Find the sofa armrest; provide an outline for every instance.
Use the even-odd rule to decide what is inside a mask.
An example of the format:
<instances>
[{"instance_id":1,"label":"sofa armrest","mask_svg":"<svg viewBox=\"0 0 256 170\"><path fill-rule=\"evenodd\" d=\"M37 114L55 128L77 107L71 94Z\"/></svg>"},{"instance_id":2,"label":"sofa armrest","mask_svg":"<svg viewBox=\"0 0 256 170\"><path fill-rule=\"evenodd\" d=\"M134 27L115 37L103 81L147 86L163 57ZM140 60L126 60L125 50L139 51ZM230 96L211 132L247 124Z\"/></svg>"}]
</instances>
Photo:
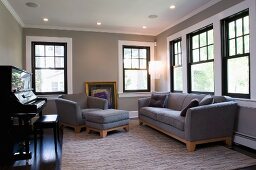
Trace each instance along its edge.
<instances>
[{"instance_id":1,"label":"sofa armrest","mask_svg":"<svg viewBox=\"0 0 256 170\"><path fill-rule=\"evenodd\" d=\"M77 125L84 124L84 122L82 118L81 110L80 106L76 102L69 100L59 98L55 100L57 112L59 116L61 122L68 123L68 124Z\"/></svg>"},{"instance_id":2,"label":"sofa armrest","mask_svg":"<svg viewBox=\"0 0 256 170\"><path fill-rule=\"evenodd\" d=\"M149 106L150 98L151 97L144 97L146 98L142 98L138 99L138 114L140 112L140 108Z\"/></svg>"},{"instance_id":3,"label":"sofa armrest","mask_svg":"<svg viewBox=\"0 0 256 170\"><path fill-rule=\"evenodd\" d=\"M108 109L108 100L102 98L90 96L87 96L87 107L90 108L97 108L101 109L105 110L103 109Z\"/></svg>"},{"instance_id":4,"label":"sofa armrest","mask_svg":"<svg viewBox=\"0 0 256 170\"><path fill-rule=\"evenodd\" d=\"M235 117L237 112L238 107L236 102L231 101L229 102L225 102L208 105L195 107L193 108L188 109L185 120L185 139L189 141L193 141L209 139L221 137L228 137L226 136L232 137Z\"/></svg>"}]
</instances>

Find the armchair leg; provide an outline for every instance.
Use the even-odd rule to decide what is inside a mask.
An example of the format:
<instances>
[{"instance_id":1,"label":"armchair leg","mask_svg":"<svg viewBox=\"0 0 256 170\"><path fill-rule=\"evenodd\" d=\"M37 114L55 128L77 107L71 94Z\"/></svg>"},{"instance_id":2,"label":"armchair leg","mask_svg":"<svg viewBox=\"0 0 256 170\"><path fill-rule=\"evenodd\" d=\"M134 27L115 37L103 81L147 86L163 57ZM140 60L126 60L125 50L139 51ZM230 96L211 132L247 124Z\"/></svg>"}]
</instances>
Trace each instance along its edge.
<instances>
[{"instance_id":1,"label":"armchair leg","mask_svg":"<svg viewBox=\"0 0 256 170\"><path fill-rule=\"evenodd\" d=\"M191 152L195 151L196 145L195 143L191 142L187 142L186 145L188 151Z\"/></svg>"}]
</instances>

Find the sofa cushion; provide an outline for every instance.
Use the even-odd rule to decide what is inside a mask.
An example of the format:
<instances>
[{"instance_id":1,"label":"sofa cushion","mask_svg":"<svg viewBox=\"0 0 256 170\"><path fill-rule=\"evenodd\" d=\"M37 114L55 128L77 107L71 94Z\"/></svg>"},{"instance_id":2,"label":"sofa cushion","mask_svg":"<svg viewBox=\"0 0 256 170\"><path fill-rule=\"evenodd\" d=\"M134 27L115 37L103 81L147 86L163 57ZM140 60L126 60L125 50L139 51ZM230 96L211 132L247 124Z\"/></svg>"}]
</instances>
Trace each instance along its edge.
<instances>
[{"instance_id":1,"label":"sofa cushion","mask_svg":"<svg viewBox=\"0 0 256 170\"><path fill-rule=\"evenodd\" d=\"M87 108L86 104L87 102L87 97L85 93L79 93L75 94L66 94L61 96L61 98L68 100L70 100L78 103L79 106L83 109Z\"/></svg>"},{"instance_id":2,"label":"sofa cushion","mask_svg":"<svg viewBox=\"0 0 256 170\"><path fill-rule=\"evenodd\" d=\"M157 114L160 113L163 109L167 109L165 108L150 107L142 107L140 110L140 114L144 116L148 117L152 119L157 120Z\"/></svg>"},{"instance_id":3,"label":"sofa cushion","mask_svg":"<svg viewBox=\"0 0 256 170\"><path fill-rule=\"evenodd\" d=\"M184 131L185 117L180 116L180 111L173 110L169 109L162 109L160 113L158 114L157 115L157 119L158 121L174 127L180 130Z\"/></svg>"},{"instance_id":4,"label":"sofa cushion","mask_svg":"<svg viewBox=\"0 0 256 170\"><path fill-rule=\"evenodd\" d=\"M188 94L182 93L170 93L168 99L167 108L174 110L178 110L178 111L182 110L182 105L187 95Z\"/></svg>"},{"instance_id":5,"label":"sofa cushion","mask_svg":"<svg viewBox=\"0 0 256 170\"><path fill-rule=\"evenodd\" d=\"M199 106L205 105L212 104L214 101L213 97L211 95L207 95L199 102Z\"/></svg>"},{"instance_id":6,"label":"sofa cushion","mask_svg":"<svg viewBox=\"0 0 256 170\"><path fill-rule=\"evenodd\" d=\"M213 96L214 100L214 104L215 103L225 102L226 100L227 99L223 96Z\"/></svg>"},{"instance_id":7,"label":"sofa cushion","mask_svg":"<svg viewBox=\"0 0 256 170\"><path fill-rule=\"evenodd\" d=\"M162 108L166 106L166 104L168 97L169 93L152 93L151 96L149 104L149 107L160 107Z\"/></svg>"},{"instance_id":8,"label":"sofa cushion","mask_svg":"<svg viewBox=\"0 0 256 170\"><path fill-rule=\"evenodd\" d=\"M180 112L180 116L181 116L185 117L186 115L187 110L190 108L199 106L199 101L196 99L195 99L191 100L191 102Z\"/></svg>"}]
</instances>

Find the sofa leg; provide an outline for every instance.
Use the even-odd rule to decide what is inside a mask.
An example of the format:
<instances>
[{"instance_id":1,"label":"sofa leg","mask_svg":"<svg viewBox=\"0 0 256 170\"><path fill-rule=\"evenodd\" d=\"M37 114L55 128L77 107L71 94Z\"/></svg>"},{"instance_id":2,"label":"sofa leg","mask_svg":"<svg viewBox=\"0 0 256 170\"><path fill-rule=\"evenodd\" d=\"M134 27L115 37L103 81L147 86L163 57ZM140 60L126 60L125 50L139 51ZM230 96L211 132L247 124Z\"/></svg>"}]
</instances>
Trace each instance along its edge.
<instances>
[{"instance_id":1,"label":"sofa leg","mask_svg":"<svg viewBox=\"0 0 256 170\"><path fill-rule=\"evenodd\" d=\"M105 130L101 131L100 132L100 136L103 138L107 136L107 131L103 131Z\"/></svg>"},{"instance_id":2,"label":"sofa leg","mask_svg":"<svg viewBox=\"0 0 256 170\"><path fill-rule=\"evenodd\" d=\"M129 126L127 124L127 126L123 128L127 133L129 130Z\"/></svg>"},{"instance_id":3,"label":"sofa leg","mask_svg":"<svg viewBox=\"0 0 256 170\"><path fill-rule=\"evenodd\" d=\"M191 152L195 151L196 145L196 144L192 142L187 142L189 143L186 143L187 150L190 152Z\"/></svg>"},{"instance_id":4,"label":"sofa leg","mask_svg":"<svg viewBox=\"0 0 256 170\"><path fill-rule=\"evenodd\" d=\"M80 133L81 129L81 127L75 127L74 130L75 128L75 133Z\"/></svg>"},{"instance_id":5,"label":"sofa leg","mask_svg":"<svg viewBox=\"0 0 256 170\"><path fill-rule=\"evenodd\" d=\"M139 125L143 125L143 122L141 121L139 121Z\"/></svg>"},{"instance_id":6,"label":"sofa leg","mask_svg":"<svg viewBox=\"0 0 256 170\"><path fill-rule=\"evenodd\" d=\"M226 138L225 143L228 147L231 147L232 145L232 139L233 138L230 137Z\"/></svg>"}]
</instances>

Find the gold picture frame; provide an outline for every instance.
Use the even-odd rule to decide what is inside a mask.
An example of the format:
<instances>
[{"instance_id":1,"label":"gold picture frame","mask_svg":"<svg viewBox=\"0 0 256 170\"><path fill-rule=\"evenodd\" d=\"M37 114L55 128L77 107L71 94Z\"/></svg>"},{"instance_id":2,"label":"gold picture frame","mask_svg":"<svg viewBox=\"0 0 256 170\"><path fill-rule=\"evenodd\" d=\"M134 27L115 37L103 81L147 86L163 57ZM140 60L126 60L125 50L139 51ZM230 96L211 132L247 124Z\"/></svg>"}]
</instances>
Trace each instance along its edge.
<instances>
[{"instance_id":1,"label":"gold picture frame","mask_svg":"<svg viewBox=\"0 0 256 170\"><path fill-rule=\"evenodd\" d=\"M116 82L114 81L110 81L112 82L85 82L85 92L87 96L91 96L103 98L108 100L108 108L111 109L117 109L117 97Z\"/></svg>"}]
</instances>

